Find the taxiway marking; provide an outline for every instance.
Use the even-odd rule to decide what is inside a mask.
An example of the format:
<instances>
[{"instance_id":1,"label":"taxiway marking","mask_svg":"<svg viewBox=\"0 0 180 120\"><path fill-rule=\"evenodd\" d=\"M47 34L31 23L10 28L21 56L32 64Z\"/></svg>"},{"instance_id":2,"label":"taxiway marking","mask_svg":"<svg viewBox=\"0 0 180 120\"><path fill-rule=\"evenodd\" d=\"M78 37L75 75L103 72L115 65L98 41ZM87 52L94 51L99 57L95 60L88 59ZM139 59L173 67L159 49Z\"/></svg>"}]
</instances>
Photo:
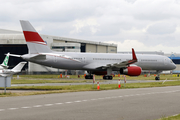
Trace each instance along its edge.
<instances>
[{"instance_id":1,"label":"taxiway marking","mask_svg":"<svg viewBox=\"0 0 180 120\"><path fill-rule=\"evenodd\" d=\"M9 108L9 110L15 110L20 108Z\"/></svg>"}]
</instances>

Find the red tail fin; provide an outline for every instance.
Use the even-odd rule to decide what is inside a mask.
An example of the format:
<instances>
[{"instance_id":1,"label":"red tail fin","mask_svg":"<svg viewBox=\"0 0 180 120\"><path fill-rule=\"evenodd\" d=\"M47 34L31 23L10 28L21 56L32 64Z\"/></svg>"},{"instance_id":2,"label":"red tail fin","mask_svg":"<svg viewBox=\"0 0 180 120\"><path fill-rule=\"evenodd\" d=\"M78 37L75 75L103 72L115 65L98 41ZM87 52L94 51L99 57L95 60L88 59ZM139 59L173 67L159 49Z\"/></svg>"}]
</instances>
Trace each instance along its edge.
<instances>
[{"instance_id":1,"label":"red tail fin","mask_svg":"<svg viewBox=\"0 0 180 120\"><path fill-rule=\"evenodd\" d=\"M44 41L37 32L25 31L23 31L26 41L27 42L34 42L34 43L46 45L46 43Z\"/></svg>"},{"instance_id":2,"label":"red tail fin","mask_svg":"<svg viewBox=\"0 0 180 120\"><path fill-rule=\"evenodd\" d=\"M51 52L50 48L46 46L46 43L36 31L32 25L31 25L29 21L20 20L21 25L23 30L24 36L26 40L27 46L28 44L29 53L46 53Z\"/></svg>"}]
</instances>

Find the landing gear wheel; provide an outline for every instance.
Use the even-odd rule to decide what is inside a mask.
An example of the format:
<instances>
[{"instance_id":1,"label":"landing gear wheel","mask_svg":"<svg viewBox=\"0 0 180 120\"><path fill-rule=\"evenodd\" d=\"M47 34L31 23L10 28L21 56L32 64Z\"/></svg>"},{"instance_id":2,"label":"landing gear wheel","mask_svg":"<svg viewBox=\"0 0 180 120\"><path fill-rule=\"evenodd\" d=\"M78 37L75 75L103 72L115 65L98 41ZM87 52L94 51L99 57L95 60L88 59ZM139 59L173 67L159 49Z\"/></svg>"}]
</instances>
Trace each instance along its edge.
<instances>
[{"instance_id":1,"label":"landing gear wheel","mask_svg":"<svg viewBox=\"0 0 180 120\"><path fill-rule=\"evenodd\" d=\"M103 76L103 79L106 80L112 80L114 78L111 76Z\"/></svg>"},{"instance_id":2,"label":"landing gear wheel","mask_svg":"<svg viewBox=\"0 0 180 120\"><path fill-rule=\"evenodd\" d=\"M160 80L160 77L155 77L155 80Z\"/></svg>"},{"instance_id":3,"label":"landing gear wheel","mask_svg":"<svg viewBox=\"0 0 180 120\"><path fill-rule=\"evenodd\" d=\"M86 74L85 79L93 79L93 75L87 75Z\"/></svg>"}]
</instances>

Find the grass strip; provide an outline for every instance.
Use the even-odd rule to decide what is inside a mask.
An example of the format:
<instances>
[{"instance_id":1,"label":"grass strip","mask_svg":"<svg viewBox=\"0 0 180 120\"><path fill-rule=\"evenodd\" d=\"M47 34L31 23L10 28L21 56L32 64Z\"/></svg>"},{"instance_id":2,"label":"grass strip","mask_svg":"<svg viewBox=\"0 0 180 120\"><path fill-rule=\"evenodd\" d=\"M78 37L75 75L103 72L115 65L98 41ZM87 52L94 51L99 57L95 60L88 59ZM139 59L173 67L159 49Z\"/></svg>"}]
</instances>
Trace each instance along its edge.
<instances>
[{"instance_id":1,"label":"grass strip","mask_svg":"<svg viewBox=\"0 0 180 120\"><path fill-rule=\"evenodd\" d=\"M178 115L166 117L163 117L157 120L180 120L180 114L178 114Z\"/></svg>"},{"instance_id":2,"label":"grass strip","mask_svg":"<svg viewBox=\"0 0 180 120\"><path fill-rule=\"evenodd\" d=\"M6 96L15 96L30 95L44 94L55 93L75 92L82 91L100 91L96 89L98 88L97 87L95 83L94 87L93 89L92 85L78 85L60 86L19 86L7 87L7 90L38 90L36 91L28 92L18 93L14 93L6 94ZM100 90L104 90L121 89L125 89L138 88L155 87L175 86L180 85L180 81L166 81L163 85L162 82L143 83L126 83L125 88L123 83L122 85L121 83L121 88L118 88L118 84L101 84L100 86ZM5 96L4 94L0 94L0 98L1 97ZM5 88L0 88L2 90Z\"/></svg>"},{"instance_id":3,"label":"grass strip","mask_svg":"<svg viewBox=\"0 0 180 120\"><path fill-rule=\"evenodd\" d=\"M88 80L38 80L24 79L12 79L11 82L11 84L35 84L50 83L89 83L93 81L91 80L92 81Z\"/></svg>"},{"instance_id":4,"label":"grass strip","mask_svg":"<svg viewBox=\"0 0 180 120\"><path fill-rule=\"evenodd\" d=\"M79 79L78 75L70 75L69 74L70 78L64 78L66 77L60 78L59 79L59 75L19 75L19 79L50 79L63 80L61 79L69 80L74 79L72 80L77 79L78 81L78 79L80 80L85 79L83 75L82 76L81 74ZM153 75L149 75L151 76L145 75L149 77L144 77L146 76L142 75L135 77L131 77L126 75L127 80L155 80L155 76ZM161 80L166 80L164 79L171 80L180 80L180 76L179 78L178 75L174 74L170 74L166 75L165 74L161 74L160 77ZM120 78L121 80L125 78L121 75L121 77L113 77L113 79L118 79ZM95 78L98 79L102 80L103 79L102 76L97 76L96 74ZM12 77L16 79L17 77L17 75L12 75L14 76Z\"/></svg>"}]
</instances>

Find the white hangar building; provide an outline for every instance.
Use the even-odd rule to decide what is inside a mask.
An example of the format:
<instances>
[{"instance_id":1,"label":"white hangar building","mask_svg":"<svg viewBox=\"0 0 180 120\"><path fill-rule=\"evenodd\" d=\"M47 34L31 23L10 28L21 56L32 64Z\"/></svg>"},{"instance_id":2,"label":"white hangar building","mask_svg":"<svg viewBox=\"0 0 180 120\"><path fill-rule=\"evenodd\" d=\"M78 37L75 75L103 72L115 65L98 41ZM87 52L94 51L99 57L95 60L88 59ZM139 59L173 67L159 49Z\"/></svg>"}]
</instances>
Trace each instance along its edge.
<instances>
[{"instance_id":1,"label":"white hangar building","mask_svg":"<svg viewBox=\"0 0 180 120\"><path fill-rule=\"evenodd\" d=\"M92 41L84 40L69 38L55 36L45 35L41 35L41 36L46 43L47 41L47 45L53 50L61 52L63 51L70 52L84 52L103 53L117 53L117 46L116 44L112 44L97 42ZM0 29L0 62L4 60L5 56L5 54L9 52L12 54L16 54L20 55L27 54L28 52L28 50L23 33L18 31L14 31L10 30ZM60 70L58 69L52 68L39 65L32 63L29 62L29 63L25 65L24 69L26 72L33 73L38 73L57 72ZM12 57L10 57L9 62L8 64L10 68L14 67L17 64L22 61L24 61L20 58Z\"/></svg>"}]
</instances>

